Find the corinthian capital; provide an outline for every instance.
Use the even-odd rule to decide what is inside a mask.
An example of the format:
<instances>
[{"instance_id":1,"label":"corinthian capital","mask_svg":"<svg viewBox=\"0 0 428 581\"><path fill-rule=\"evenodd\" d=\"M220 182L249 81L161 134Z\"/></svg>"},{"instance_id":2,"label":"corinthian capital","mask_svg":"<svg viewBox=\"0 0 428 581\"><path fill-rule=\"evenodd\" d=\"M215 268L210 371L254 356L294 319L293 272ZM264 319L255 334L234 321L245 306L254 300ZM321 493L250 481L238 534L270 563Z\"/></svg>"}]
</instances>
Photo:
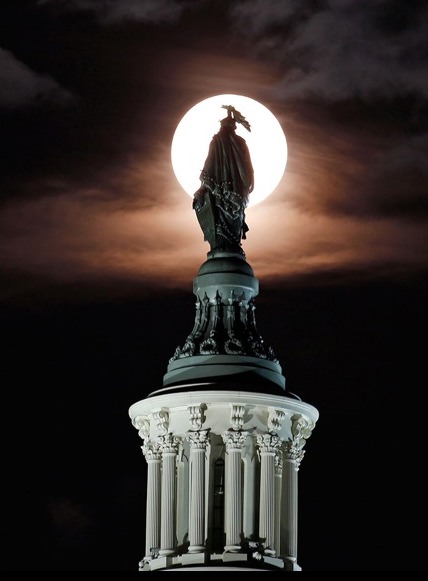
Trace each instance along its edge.
<instances>
[{"instance_id":1,"label":"corinthian capital","mask_svg":"<svg viewBox=\"0 0 428 581\"><path fill-rule=\"evenodd\" d=\"M160 445L156 442L151 442L145 441L145 442L141 448L145 457L147 461L147 462L151 460L160 460L161 458L161 452Z\"/></svg>"},{"instance_id":2,"label":"corinthian capital","mask_svg":"<svg viewBox=\"0 0 428 581\"><path fill-rule=\"evenodd\" d=\"M231 430L223 433L223 440L226 445L226 450L228 451L233 449L237 449L242 450L246 443L247 435L248 437L248 432L239 430L235 431Z\"/></svg>"},{"instance_id":3,"label":"corinthian capital","mask_svg":"<svg viewBox=\"0 0 428 581\"><path fill-rule=\"evenodd\" d=\"M209 442L209 438L208 437L210 429L206 429L208 430L189 431L186 436L190 443L191 448L196 449L206 449Z\"/></svg>"},{"instance_id":4,"label":"corinthian capital","mask_svg":"<svg viewBox=\"0 0 428 581\"><path fill-rule=\"evenodd\" d=\"M258 434L256 437L257 444L259 448L261 453L271 453L276 454L281 445L281 441L279 437L275 434L264 433L266 434Z\"/></svg>"},{"instance_id":5,"label":"corinthian capital","mask_svg":"<svg viewBox=\"0 0 428 581\"><path fill-rule=\"evenodd\" d=\"M178 454L178 448L180 443L180 439L172 434L173 433L169 433L158 437L158 442L163 454L167 453Z\"/></svg>"},{"instance_id":6,"label":"corinthian capital","mask_svg":"<svg viewBox=\"0 0 428 581\"><path fill-rule=\"evenodd\" d=\"M303 458L304 454L303 446L305 441L302 442L298 440L290 440L283 443L283 455L284 459L294 462L296 469L298 469Z\"/></svg>"}]
</instances>

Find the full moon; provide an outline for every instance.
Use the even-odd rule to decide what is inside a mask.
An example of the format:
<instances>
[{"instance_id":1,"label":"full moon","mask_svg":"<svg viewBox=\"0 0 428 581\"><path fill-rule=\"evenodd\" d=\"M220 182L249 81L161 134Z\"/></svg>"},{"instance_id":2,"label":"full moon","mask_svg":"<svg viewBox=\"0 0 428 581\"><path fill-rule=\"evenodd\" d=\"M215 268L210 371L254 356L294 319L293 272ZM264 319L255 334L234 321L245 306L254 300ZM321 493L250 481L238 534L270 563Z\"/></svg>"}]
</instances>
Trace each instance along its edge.
<instances>
[{"instance_id":1,"label":"full moon","mask_svg":"<svg viewBox=\"0 0 428 581\"><path fill-rule=\"evenodd\" d=\"M222 109L222 105L231 105L241 113L251 126L251 132L247 131L239 122L235 132L245 139L249 149L254 172L254 188L249 198L248 206L252 206L264 200L275 190L282 178L285 171L288 150L285 135L279 122L269 109L254 99L234 94L222 94L205 99L194 106L183 116L174 133L171 149L171 159L174 172L178 181L187 194L192 197L201 184L199 177L208 153L208 148L214 134L220 130L220 120L227 116L227 109Z\"/></svg>"}]
</instances>

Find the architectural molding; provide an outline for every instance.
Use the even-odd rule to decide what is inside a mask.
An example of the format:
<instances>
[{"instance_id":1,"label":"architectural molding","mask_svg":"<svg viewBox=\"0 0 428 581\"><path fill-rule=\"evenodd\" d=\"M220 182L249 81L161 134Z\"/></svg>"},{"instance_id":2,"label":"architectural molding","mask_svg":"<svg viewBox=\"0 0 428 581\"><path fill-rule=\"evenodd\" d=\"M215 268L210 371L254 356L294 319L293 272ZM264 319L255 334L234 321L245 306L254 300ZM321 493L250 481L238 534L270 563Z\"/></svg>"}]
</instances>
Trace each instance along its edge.
<instances>
[{"instance_id":1,"label":"architectural molding","mask_svg":"<svg viewBox=\"0 0 428 581\"><path fill-rule=\"evenodd\" d=\"M205 420L204 413L207 407L206 404L198 404L196 405L190 405L188 408L190 416L189 420L192 430L200 430Z\"/></svg>"},{"instance_id":2,"label":"architectural molding","mask_svg":"<svg viewBox=\"0 0 428 581\"><path fill-rule=\"evenodd\" d=\"M167 409L162 408L162 409L153 412L153 418L154 420L157 424L157 428L160 434L165 434L168 432L169 422L169 414L167 410Z\"/></svg>"},{"instance_id":3,"label":"architectural molding","mask_svg":"<svg viewBox=\"0 0 428 581\"><path fill-rule=\"evenodd\" d=\"M133 423L134 427L138 430L138 434L143 440L149 437L150 433L150 422L148 417L139 415L134 418Z\"/></svg>"},{"instance_id":4,"label":"architectural molding","mask_svg":"<svg viewBox=\"0 0 428 581\"><path fill-rule=\"evenodd\" d=\"M269 408L269 415L267 425L268 431L272 433L276 433L280 431L282 422L286 416L284 411L280 409Z\"/></svg>"}]
</instances>

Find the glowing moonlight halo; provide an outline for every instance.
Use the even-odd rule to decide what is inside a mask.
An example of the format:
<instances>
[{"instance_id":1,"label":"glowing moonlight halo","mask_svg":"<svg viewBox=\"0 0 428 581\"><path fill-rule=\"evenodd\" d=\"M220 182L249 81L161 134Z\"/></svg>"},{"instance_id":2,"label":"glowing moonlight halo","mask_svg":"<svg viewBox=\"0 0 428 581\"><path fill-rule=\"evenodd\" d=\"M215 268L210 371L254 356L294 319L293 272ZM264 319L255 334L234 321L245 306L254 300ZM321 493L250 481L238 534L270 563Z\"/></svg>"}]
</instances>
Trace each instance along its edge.
<instances>
[{"instance_id":1,"label":"glowing moonlight halo","mask_svg":"<svg viewBox=\"0 0 428 581\"><path fill-rule=\"evenodd\" d=\"M250 194L249 207L259 203L271 194L280 182L285 170L287 159L287 142L281 126L277 119L265 106L253 99L244 96L232 94L224 94L208 98L193 106L184 116L179 123L173 137L171 149L171 159L174 172L178 181L184 190L192 197L201 184L199 177L208 153L208 148L213 136L220 128L220 120L227 116L227 110L222 109L222 105L231 105L241 113L251 125L251 132L247 131L241 124L237 124L236 133L246 140L254 169L254 191Z\"/></svg>"}]
</instances>

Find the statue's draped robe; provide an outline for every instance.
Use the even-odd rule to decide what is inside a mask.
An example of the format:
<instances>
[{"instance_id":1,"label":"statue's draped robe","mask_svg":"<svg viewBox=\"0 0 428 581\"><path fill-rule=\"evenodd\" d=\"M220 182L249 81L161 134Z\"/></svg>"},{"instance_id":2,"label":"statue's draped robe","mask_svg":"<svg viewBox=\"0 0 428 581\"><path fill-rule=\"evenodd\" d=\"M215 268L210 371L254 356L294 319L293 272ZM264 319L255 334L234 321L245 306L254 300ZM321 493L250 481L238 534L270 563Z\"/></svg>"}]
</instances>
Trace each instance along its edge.
<instances>
[{"instance_id":1,"label":"statue's draped robe","mask_svg":"<svg viewBox=\"0 0 428 581\"><path fill-rule=\"evenodd\" d=\"M206 240L211 244L211 250L241 251L241 238L245 239L248 227L245 221L245 209L248 204L249 197L254 185L254 172L248 148L244 139L235 133L233 128L227 125L221 127L219 132L213 136L205 163L200 175L201 187L195 195L194 207Z\"/></svg>"}]
</instances>

